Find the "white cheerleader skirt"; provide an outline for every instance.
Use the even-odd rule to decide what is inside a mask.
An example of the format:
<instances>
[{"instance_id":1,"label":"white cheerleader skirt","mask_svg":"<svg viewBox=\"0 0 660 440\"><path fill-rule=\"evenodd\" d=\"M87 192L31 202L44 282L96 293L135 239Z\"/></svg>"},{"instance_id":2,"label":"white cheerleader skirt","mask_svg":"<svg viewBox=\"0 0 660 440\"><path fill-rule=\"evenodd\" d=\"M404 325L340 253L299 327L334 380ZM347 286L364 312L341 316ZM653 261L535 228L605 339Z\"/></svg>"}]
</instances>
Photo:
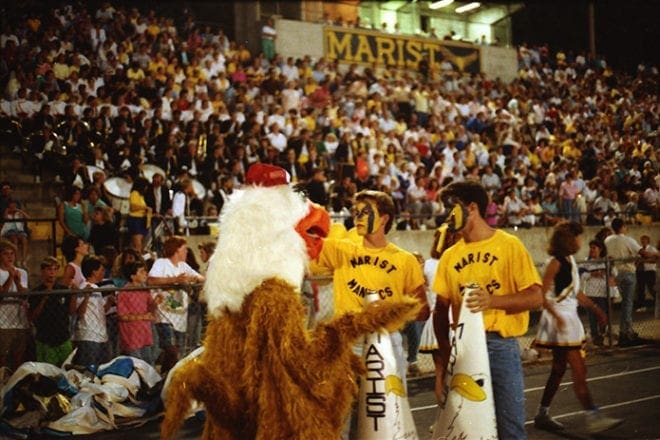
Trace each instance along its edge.
<instances>
[{"instance_id":1,"label":"white cheerleader skirt","mask_svg":"<svg viewBox=\"0 0 660 440\"><path fill-rule=\"evenodd\" d=\"M534 345L544 348L569 347L582 348L585 342L585 332L577 312L576 304L572 301L567 304L559 303L554 305L558 315L563 318L565 325L564 329L560 330L553 315L544 308L538 325L538 329L536 337L534 341Z\"/></svg>"},{"instance_id":2,"label":"white cheerleader skirt","mask_svg":"<svg viewBox=\"0 0 660 440\"><path fill-rule=\"evenodd\" d=\"M420 338L419 352L424 353L430 353L434 351L439 349L437 338L436 338L433 326L433 312L424 324Z\"/></svg>"}]
</instances>

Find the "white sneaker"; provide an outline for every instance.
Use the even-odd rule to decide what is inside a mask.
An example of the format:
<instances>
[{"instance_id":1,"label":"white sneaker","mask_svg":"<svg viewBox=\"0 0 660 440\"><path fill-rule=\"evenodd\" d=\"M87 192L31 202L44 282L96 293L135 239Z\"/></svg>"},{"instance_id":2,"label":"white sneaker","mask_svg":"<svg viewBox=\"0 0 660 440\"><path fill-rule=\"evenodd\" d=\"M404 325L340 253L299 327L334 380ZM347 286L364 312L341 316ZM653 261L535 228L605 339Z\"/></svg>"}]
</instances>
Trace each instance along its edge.
<instances>
[{"instance_id":1,"label":"white sneaker","mask_svg":"<svg viewBox=\"0 0 660 440\"><path fill-rule=\"evenodd\" d=\"M625 421L623 420L625 419L613 418L605 416L599 412L594 413L588 412L586 415L586 421L587 431L590 433L597 433L609 430L618 426Z\"/></svg>"}]
</instances>

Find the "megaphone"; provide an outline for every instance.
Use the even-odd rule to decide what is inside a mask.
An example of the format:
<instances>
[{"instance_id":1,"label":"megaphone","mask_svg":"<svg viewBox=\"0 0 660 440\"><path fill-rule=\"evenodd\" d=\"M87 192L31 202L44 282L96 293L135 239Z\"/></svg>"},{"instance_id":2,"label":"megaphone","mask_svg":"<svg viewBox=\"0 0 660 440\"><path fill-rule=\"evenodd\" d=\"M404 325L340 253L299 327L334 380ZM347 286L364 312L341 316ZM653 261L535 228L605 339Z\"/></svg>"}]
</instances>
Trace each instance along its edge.
<instances>
[{"instance_id":1,"label":"megaphone","mask_svg":"<svg viewBox=\"0 0 660 440\"><path fill-rule=\"evenodd\" d=\"M463 293L463 301L457 325L452 340L450 355L446 371L438 415L433 430L433 439L497 439L498 437L486 337L483 324L482 312L472 313L466 304L466 299L472 291L480 287L476 284L468 284Z\"/></svg>"},{"instance_id":2,"label":"megaphone","mask_svg":"<svg viewBox=\"0 0 660 440\"><path fill-rule=\"evenodd\" d=\"M362 355L362 359L367 371L360 383L357 423L358 438L362 440L405 439L418 438L415 425L407 398L407 392L404 380L400 375L390 334L382 328L380 331L369 334L365 339ZM372 292L365 294L365 304L380 300L378 292Z\"/></svg>"}]
</instances>

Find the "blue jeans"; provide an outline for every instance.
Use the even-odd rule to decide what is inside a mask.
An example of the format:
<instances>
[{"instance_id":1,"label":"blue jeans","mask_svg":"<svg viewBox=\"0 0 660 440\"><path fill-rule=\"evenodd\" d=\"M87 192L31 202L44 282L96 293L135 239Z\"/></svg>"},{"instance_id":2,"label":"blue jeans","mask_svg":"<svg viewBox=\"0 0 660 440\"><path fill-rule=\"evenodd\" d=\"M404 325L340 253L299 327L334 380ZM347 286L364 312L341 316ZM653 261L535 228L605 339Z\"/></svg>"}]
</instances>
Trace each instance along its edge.
<instances>
[{"instance_id":1,"label":"blue jeans","mask_svg":"<svg viewBox=\"0 0 660 440\"><path fill-rule=\"evenodd\" d=\"M419 348L422 330L425 323L424 321L411 321L406 324L403 331L407 339L407 363L417 362L417 356Z\"/></svg>"},{"instance_id":2,"label":"blue jeans","mask_svg":"<svg viewBox=\"0 0 660 440\"><path fill-rule=\"evenodd\" d=\"M636 276L634 272L619 272L615 278L617 284L622 298L619 334L629 336L633 333L632 322L632 314L635 288Z\"/></svg>"},{"instance_id":3,"label":"blue jeans","mask_svg":"<svg viewBox=\"0 0 660 440\"><path fill-rule=\"evenodd\" d=\"M567 219L573 221L580 222L580 217L578 207L576 200L572 199L562 199L562 212L563 210L562 216Z\"/></svg>"},{"instance_id":4,"label":"blue jeans","mask_svg":"<svg viewBox=\"0 0 660 440\"><path fill-rule=\"evenodd\" d=\"M493 389L498 435L500 439L512 440L517 439L526 439L525 416L524 379L522 368L519 345L516 338L503 338L497 334L487 332L487 345Z\"/></svg>"}]
</instances>

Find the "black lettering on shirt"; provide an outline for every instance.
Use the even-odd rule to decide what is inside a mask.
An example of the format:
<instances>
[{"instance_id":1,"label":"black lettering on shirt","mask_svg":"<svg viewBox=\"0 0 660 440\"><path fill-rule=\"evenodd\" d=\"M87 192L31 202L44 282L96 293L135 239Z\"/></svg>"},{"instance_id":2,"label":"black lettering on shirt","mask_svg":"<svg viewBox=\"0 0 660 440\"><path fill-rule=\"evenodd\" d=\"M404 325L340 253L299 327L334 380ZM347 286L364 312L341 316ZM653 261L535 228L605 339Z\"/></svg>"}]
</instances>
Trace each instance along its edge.
<instances>
[{"instance_id":1,"label":"black lettering on shirt","mask_svg":"<svg viewBox=\"0 0 660 440\"><path fill-rule=\"evenodd\" d=\"M461 257L453 266L454 270L458 273L467 266L478 263L485 264L492 267L495 262L499 260L497 256L490 253L491 252L485 252L482 256L481 252L475 253L468 253Z\"/></svg>"}]
</instances>

